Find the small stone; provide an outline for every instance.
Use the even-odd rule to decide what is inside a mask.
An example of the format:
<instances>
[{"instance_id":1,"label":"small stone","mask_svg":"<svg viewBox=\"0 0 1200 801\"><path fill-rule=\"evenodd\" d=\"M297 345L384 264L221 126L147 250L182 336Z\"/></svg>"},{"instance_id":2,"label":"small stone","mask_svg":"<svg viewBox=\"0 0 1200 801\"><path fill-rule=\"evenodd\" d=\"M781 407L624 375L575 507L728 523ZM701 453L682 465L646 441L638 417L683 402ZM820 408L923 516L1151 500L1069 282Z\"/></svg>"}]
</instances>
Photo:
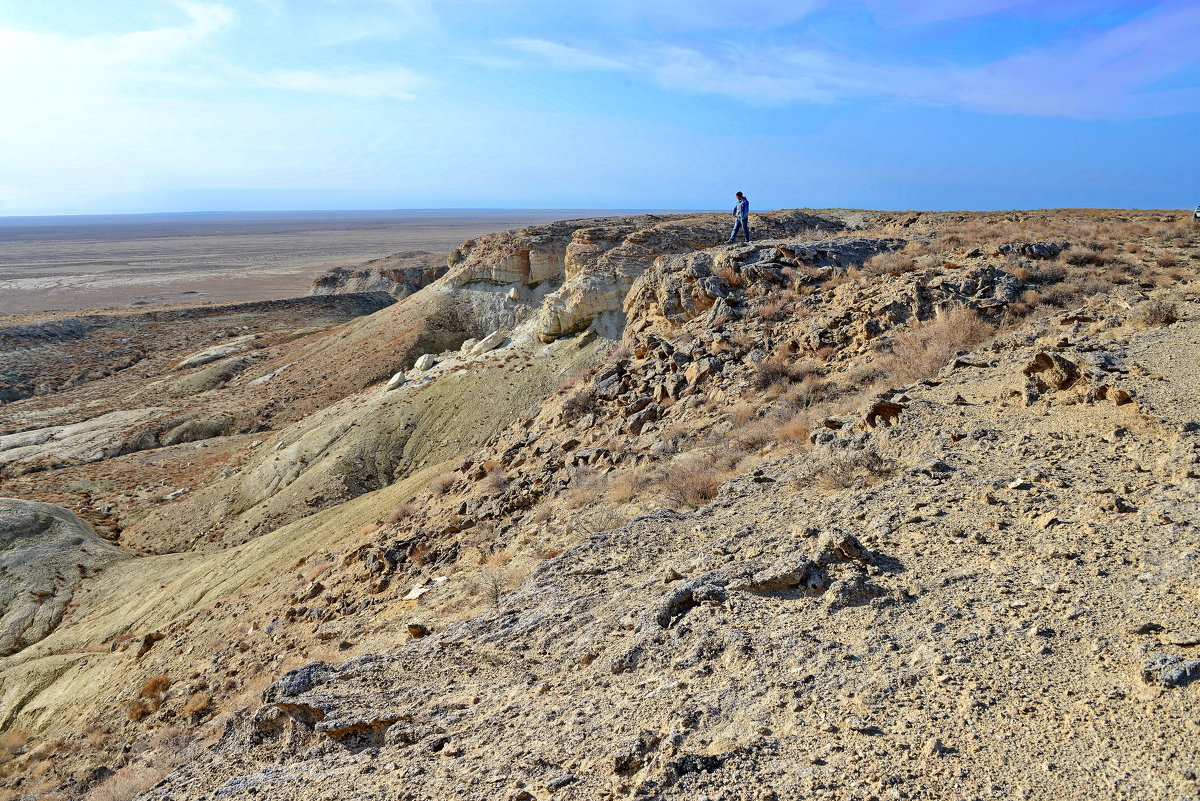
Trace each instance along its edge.
<instances>
[{"instance_id":1,"label":"small stone","mask_svg":"<svg viewBox=\"0 0 1200 801\"><path fill-rule=\"evenodd\" d=\"M407 624L407 630L411 639L418 639L426 636L430 633L429 628L422 624L416 622Z\"/></svg>"},{"instance_id":2,"label":"small stone","mask_svg":"<svg viewBox=\"0 0 1200 801\"><path fill-rule=\"evenodd\" d=\"M435 357L431 354L424 354L415 361L413 368L418 371L424 371L430 369L435 363Z\"/></svg>"},{"instance_id":3,"label":"small stone","mask_svg":"<svg viewBox=\"0 0 1200 801\"><path fill-rule=\"evenodd\" d=\"M547 784L548 789L552 790L556 790L566 786L576 781L576 778L573 774L567 773L550 780Z\"/></svg>"},{"instance_id":4,"label":"small stone","mask_svg":"<svg viewBox=\"0 0 1200 801\"><path fill-rule=\"evenodd\" d=\"M934 757L941 756L945 750L942 741L936 737L930 737L925 743L922 750L922 754L927 757Z\"/></svg>"},{"instance_id":5,"label":"small stone","mask_svg":"<svg viewBox=\"0 0 1200 801\"><path fill-rule=\"evenodd\" d=\"M405 383L405 371L402 370L395 373L389 380L384 391L392 391Z\"/></svg>"}]
</instances>

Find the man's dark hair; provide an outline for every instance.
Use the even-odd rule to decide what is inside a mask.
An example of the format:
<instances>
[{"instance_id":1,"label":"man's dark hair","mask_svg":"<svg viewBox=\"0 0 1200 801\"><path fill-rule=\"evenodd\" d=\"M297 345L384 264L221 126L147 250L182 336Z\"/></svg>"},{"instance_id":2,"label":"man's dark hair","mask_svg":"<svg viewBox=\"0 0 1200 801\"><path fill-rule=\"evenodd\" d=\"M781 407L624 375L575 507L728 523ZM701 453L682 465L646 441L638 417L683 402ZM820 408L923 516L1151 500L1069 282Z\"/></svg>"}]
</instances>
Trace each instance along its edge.
<instances>
[{"instance_id":1,"label":"man's dark hair","mask_svg":"<svg viewBox=\"0 0 1200 801\"><path fill-rule=\"evenodd\" d=\"M741 191L737 191L739 192L736 192L736 196L741 197L743 196L743 193Z\"/></svg>"}]
</instances>

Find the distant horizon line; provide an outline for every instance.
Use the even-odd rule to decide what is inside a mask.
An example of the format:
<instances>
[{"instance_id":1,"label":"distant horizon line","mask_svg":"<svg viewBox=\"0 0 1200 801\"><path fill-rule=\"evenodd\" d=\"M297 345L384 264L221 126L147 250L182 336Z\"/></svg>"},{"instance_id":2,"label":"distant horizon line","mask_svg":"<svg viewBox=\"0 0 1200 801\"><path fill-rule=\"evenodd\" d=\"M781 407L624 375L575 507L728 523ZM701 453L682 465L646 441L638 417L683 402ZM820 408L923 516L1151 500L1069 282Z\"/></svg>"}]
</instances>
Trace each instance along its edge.
<instances>
[{"instance_id":1,"label":"distant horizon line","mask_svg":"<svg viewBox=\"0 0 1200 801\"><path fill-rule=\"evenodd\" d=\"M382 215L398 213L540 213L591 212L653 214L720 213L725 209L673 208L627 208L592 206L532 207L482 207L421 207L399 208L325 209L223 209L176 211L122 212L96 212L61 214L0 214L0 223L35 220L61 220L95 218L240 215L246 216L295 215ZM1029 211L1192 211L1191 205L1175 207L1069 207L943 208L792 207L762 210L767 211L802 210L821 211L827 210L920 213L987 213Z\"/></svg>"}]
</instances>

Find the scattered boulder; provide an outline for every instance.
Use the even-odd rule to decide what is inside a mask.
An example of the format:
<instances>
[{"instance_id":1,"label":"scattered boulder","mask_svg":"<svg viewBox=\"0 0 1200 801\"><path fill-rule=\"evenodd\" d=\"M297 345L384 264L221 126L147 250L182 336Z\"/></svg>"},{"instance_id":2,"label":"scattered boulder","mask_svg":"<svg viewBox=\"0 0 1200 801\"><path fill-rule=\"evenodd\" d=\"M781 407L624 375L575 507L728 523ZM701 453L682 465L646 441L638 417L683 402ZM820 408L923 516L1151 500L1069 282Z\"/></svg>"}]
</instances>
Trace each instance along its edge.
<instances>
[{"instance_id":1,"label":"scattered boulder","mask_svg":"<svg viewBox=\"0 0 1200 801\"><path fill-rule=\"evenodd\" d=\"M1148 684L1155 684L1166 687L1181 687L1200 677L1200 659L1188 659L1181 656L1159 653L1151 654L1150 659L1144 667L1142 671L1143 680Z\"/></svg>"},{"instance_id":2,"label":"scattered boulder","mask_svg":"<svg viewBox=\"0 0 1200 801\"><path fill-rule=\"evenodd\" d=\"M385 391L391 391L396 389L404 384L406 379L405 371L401 370L393 375L389 380L385 388Z\"/></svg>"},{"instance_id":3,"label":"scattered boulder","mask_svg":"<svg viewBox=\"0 0 1200 801\"><path fill-rule=\"evenodd\" d=\"M1054 258L1070 247L1070 243L1066 241L1037 241L1035 242L1025 242L1005 243L997 246L997 254L1004 256L1022 256L1027 258L1041 260Z\"/></svg>"},{"instance_id":4,"label":"scattered boulder","mask_svg":"<svg viewBox=\"0 0 1200 801\"><path fill-rule=\"evenodd\" d=\"M507 338L507 334L503 331L497 330L489 334L472 346L469 352L473 355L480 355L495 349L501 345Z\"/></svg>"}]
</instances>

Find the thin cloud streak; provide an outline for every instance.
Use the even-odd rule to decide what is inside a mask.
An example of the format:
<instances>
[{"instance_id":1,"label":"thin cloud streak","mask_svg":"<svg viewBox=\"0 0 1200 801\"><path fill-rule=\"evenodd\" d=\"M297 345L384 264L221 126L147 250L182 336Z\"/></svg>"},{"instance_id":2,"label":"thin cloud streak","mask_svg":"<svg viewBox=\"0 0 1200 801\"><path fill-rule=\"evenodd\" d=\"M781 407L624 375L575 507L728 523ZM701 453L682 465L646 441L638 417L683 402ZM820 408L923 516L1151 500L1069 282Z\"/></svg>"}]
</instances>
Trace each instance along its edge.
<instances>
[{"instance_id":1,"label":"thin cloud streak","mask_svg":"<svg viewBox=\"0 0 1200 801\"><path fill-rule=\"evenodd\" d=\"M387 99L411 101L416 98L413 90L426 83L423 77L403 67L394 67L389 69L359 73L327 74L298 70L273 72L258 79L256 83L261 87L286 89L296 91L326 93L368 99Z\"/></svg>"},{"instance_id":2,"label":"thin cloud streak","mask_svg":"<svg viewBox=\"0 0 1200 801\"><path fill-rule=\"evenodd\" d=\"M1076 43L1054 42L1023 54L970 69L938 65L865 62L831 50L802 45L762 45L747 53L731 46L706 48L634 42L600 52L539 39L511 39L501 43L537 58L554 68L576 70L619 70L646 77L650 83L675 91L718 95L754 104L831 103L871 97L927 105L957 105L985 112L1089 119L1153 117L1200 111L1200 86L1156 92L1148 87L1199 62L1200 52L1193 44L1200 40L1200 6L1168 1L1114 29ZM994 0L975 4L974 14L1017 3Z\"/></svg>"}]
</instances>

